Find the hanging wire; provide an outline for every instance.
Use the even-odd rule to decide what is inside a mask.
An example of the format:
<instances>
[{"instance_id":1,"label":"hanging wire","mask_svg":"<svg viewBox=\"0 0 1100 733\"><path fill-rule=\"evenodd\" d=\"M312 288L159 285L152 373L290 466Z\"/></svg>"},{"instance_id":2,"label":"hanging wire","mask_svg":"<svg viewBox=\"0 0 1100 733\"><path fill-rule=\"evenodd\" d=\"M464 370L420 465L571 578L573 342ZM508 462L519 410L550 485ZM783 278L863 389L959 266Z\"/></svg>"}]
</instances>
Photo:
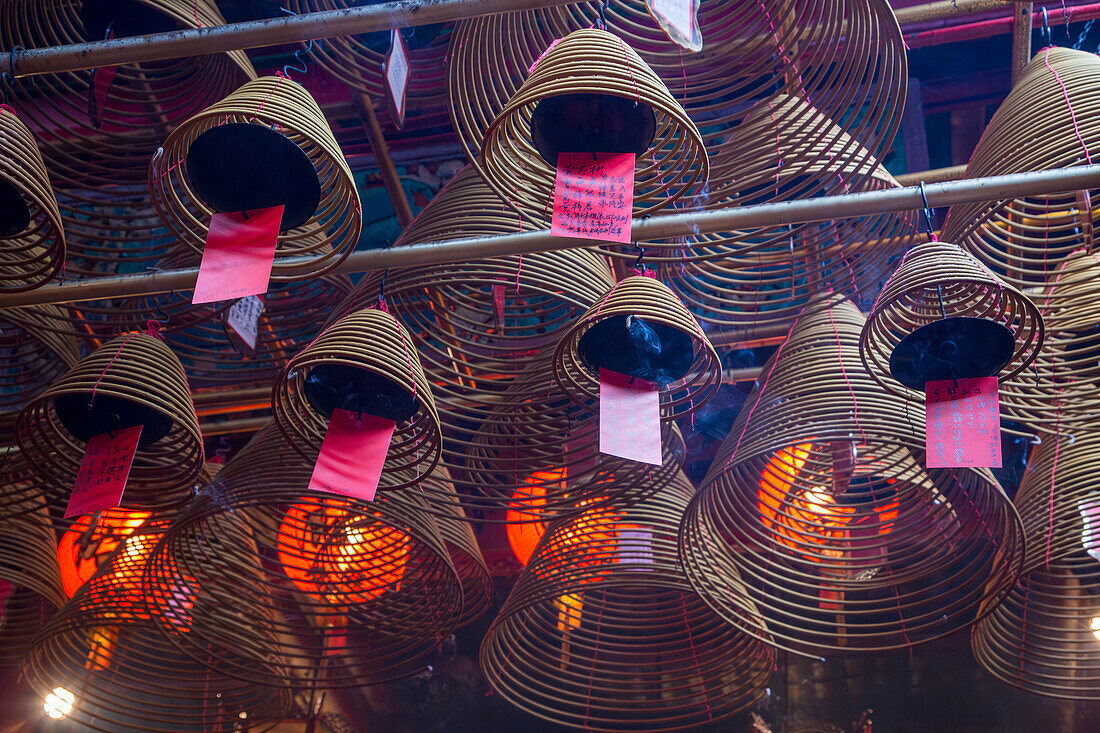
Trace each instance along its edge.
<instances>
[{"instance_id":1,"label":"hanging wire","mask_svg":"<svg viewBox=\"0 0 1100 733\"><path fill-rule=\"evenodd\" d=\"M919 181L919 187L924 207L922 212L927 234L930 241L938 241L933 223L934 217L934 213L928 202L924 181Z\"/></svg>"},{"instance_id":2,"label":"hanging wire","mask_svg":"<svg viewBox=\"0 0 1100 733\"><path fill-rule=\"evenodd\" d=\"M609 0L601 0L598 11L599 14L597 23L599 30L607 30L607 22L606 11L609 5Z\"/></svg>"},{"instance_id":3,"label":"hanging wire","mask_svg":"<svg viewBox=\"0 0 1100 733\"><path fill-rule=\"evenodd\" d=\"M282 72L283 76L289 78L289 71L293 70L304 75L308 74L308 68L307 59L299 55L303 53L308 57L312 52L314 45L314 40L310 39L306 48L295 50L293 56L301 67L295 64L290 64L284 65ZM296 17L299 14L284 7L280 7L280 11Z\"/></svg>"},{"instance_id":4,"label":"hanging wire","mask_svg":"<svg viewBox=\"0 0 1100 733\"><path fill-rule=\"evenodd\" d=\"M1076 50L1080 50L1093 26L1095 22L1095 19L1089 19L1084 25L1082 30L1073 44L1073 48Z\"/></svg>"},{"instance_id":5,"label":"hanging wire","mask_svg":"<svg viewBox=\"0 0 1100 733\"><path fill-rule=\"evenodd\" d=\"M1052 33L1048 20L1048 15L1046 7L1042 7L1043 25L1040 31L1041 37L1045 36L1047 47L1053 46Z\"/></svg>"}]
</instances>

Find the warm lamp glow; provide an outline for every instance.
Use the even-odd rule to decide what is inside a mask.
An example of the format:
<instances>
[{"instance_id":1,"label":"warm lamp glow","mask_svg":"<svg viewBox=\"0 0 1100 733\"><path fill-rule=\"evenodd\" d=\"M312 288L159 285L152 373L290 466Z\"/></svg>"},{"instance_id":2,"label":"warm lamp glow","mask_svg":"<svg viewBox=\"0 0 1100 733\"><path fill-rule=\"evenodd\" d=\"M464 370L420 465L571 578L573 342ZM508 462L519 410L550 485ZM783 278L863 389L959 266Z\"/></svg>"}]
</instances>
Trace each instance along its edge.
<instances>
[{"instance_id":1,"label":"warm lamp glow","mask_svg":"<svg viewBox=\"0 0 1100 733\"><path fill-rule=\"evenodd\" d=\"M864 537L889 534L899 513L899 503L895 499L860 516L857 507L841 505L825 486L799 487L796 482L811 453L820 447L811 443L803 443L778 451L768 462L759 481L758 508L762 522L780 544L811 561L820 561L823 556L840 559L850 557L850 542ZM847 476L845 481L836 483L847 486Z\"/></svg>"},{"instance_id":2,"label":"warm lamp glow","mask_svg":"<svg viewBox=\"0 0 1100 733\"><path fill-rule=\"evenodd\" d=\"M68 690L62 687L58 687L44 697L44 711L51 719L60 719L65 717L71 713L75 700L75 695Z\"/></svg>"},{"instance_id":3,"label":"warm lamp glow","mask_svg":"<svg viewBox=\"0 0 1100 733\"><path fill-rule=\"evenodd\" d=\"M148 512L110 509L99 513L93 522L93 515L84 515L74 520L62 537L58 547L59 568L64 591L71 598L95 573L99 567L117 548L126 539L152 515Z\"/></svg>"},{"instance_id":4,"label":"warm lamp glow","mask_svg":"<svg viewBox=\"0 0 1100 733\"><path fill-rule=\"evenodd\" d=\"M523 567L527 565L538 543L545 531L544 522L530 522L531 514L540 514L545 504L546 486L556 484L560 490L564 490L567 476L567 469L563 467L546 471L537 471L525 480L526 487L517 488L513 494L512 501L506 513L506 532L511 551Z\"/></svg>"},{"instance_id":5,"label":"warm lamp glow","mask_svg":"<svg viewBox=\"0 0 1100 733\"><path fill-rule=\"evenodd\" d=\"M388 590L399 590L411 545L411 536L352 508L350 503L339 499L303 500L289 508L279 528L276 542L279 560L286 574L296 587L316 599L335 605L362 603L378 597Z\"/></svg>"},{"instance_id":6,"label":"warm lamp glow","mask_svg":"<svg viewBox=\"0 0 1100 733\"><path fill-rule=\"evenodd\" d=\"M1090 629L1097 640L1100 640L1100 617L1093 617L1090 622Z\"/></svg>"}]
</instances>

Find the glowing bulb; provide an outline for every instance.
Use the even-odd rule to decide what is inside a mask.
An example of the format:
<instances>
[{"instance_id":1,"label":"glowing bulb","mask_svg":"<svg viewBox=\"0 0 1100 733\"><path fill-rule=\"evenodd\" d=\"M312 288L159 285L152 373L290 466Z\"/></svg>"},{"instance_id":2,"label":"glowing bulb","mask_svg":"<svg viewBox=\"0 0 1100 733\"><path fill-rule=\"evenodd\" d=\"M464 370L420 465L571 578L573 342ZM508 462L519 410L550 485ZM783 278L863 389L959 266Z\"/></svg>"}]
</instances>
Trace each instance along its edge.
<instances>
[{"instance_id":1,"label":"glowing bulb","mask_svg":"<svg viewBox=\"0 0 1100 733\"><path fill-rule=\"evenodd\" d=\"M1095 637L1100 641L1100 617L1093 617L1090 622L1090 629Z\"/></svg>"},{"instance_id":2,"label":"glowing bulb","mask_svg":"<svg viewBox=\"0 0 1100 733\"><path fill-rule=\"evenodd\" d=\"M75 700L75 695L68 690L62 687L58 687L44 697L44 710L49 717L53 719L60 719L65 717L72 711Z\"/></svg>"}]
</instances>

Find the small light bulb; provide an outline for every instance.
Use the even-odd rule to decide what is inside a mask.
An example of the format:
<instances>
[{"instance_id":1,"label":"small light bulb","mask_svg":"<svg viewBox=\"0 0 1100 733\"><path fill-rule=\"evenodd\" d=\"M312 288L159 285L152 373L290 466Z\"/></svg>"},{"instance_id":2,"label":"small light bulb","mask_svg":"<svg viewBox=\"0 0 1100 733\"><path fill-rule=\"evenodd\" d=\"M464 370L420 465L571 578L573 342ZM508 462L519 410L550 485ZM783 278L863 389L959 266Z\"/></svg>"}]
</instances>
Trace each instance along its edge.
<instances>
[{"instance_id":1,"label":"small light bulb","mask_svg":"<svg viewBox=\"0 0 1100 733\"><path fill-rule=\"evenodd\" d=\"M75 695L68 690L62 687L58 687L44 697L44 711L51 719L60 719L68 715L72 711L75 700Z\"/></svg>"},{"instance_id":2,"label":"small light bulb","mask_svg":"<svg viewBox=\"0 0 1100 733\"><path fill-rule=\"evenodd\" d=\"M1100 617L1093 617L1090 622L1090 629L1095 637L1100 641Z\"/></svg>"}]
</instances>

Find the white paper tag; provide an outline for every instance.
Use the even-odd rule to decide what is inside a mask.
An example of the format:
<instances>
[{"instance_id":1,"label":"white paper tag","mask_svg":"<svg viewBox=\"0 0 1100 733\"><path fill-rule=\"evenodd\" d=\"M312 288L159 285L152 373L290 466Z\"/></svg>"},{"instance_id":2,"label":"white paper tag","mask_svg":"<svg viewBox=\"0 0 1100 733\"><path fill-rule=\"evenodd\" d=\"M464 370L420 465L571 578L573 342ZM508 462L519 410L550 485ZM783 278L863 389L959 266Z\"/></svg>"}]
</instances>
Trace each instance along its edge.
<instances>
[{"instance_id":1,"label":"white paper tag","mask_svg":"<svg viewBox=\"0 0 1100 733\"><path fill-rule=\"evenodd\" d=\"M692 51L699 51L701 47L701 42L698 36L695 6L694 0L645 0L651 13L672 41Z\"/></svg>"},{"instance_id":2,"label":"white paper tag","mask_svg":"<svg viewBox=\"0 0 1100 733\"><path fill-rule=\"evenodd\" d=\"M255 350L258 339L259 320L264 308L263 299L259 296L254 295L242 298L234 303L228 310L226 326L234 332L243 344L251 350Z\"/></svg>"},{"instance_id":3,"label":"white paper tag","mask_svg":"<svg viewBox=\"0 0 1100 733\"><path fill-rule=\"evenodd\" d=\"M1083 521L1082 538L1082 544L1087 553L1096 560L1100 561L1100 497L1095 496L1078 500L1078 508Z\"/></svg>"},{"instance_id":4,"label":"white paper tag","mask_svg":"<svg viewBox=\"0 0 1100 733\"><path fill-rule=\"evenodd\" d=\"M391 34L391 46L384 63L384 70L398 127L404 126L406 95L409 73L409 66L406 46L398 29L392 29Z\"/></svg>"},{"instance_id":5,"label":"white paper tag","mask_svg":"<svg viewBox=\"0 0 1100 733\"><path fill-rule=\"evenodd\" d=\"M640 565L652 565L654 562L652 550L652 531L642 529L628 530L622 529L618 531L619 547L619 562Z\"/></svg>"}]
</instances>

